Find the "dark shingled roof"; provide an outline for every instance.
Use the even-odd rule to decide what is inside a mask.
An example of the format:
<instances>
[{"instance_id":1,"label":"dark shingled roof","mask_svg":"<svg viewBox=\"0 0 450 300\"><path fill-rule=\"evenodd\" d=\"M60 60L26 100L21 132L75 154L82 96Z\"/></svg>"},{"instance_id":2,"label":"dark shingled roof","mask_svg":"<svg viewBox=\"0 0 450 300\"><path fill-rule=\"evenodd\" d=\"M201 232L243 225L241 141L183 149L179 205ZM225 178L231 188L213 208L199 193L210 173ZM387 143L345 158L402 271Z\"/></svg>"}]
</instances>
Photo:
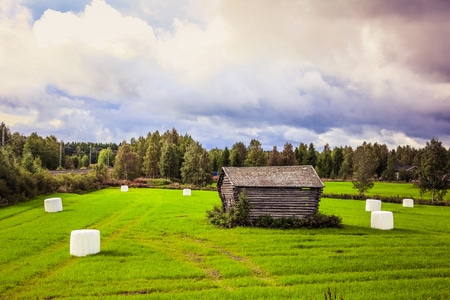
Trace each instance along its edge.
<instances>
[{"instance_id":1,"label":"dark shingled roof","mask_svg":"<svg viewBox=\"0 0 450 300\"><path fill-rule=\"evenodd\" d=\"M296 187L319 188L323 188L324 185L314 169L311 165L299 165L295 166L278 166L256 167L223 167L223 170L230 180L233 185L239 187Z\"/></svg>"}]
</instances>

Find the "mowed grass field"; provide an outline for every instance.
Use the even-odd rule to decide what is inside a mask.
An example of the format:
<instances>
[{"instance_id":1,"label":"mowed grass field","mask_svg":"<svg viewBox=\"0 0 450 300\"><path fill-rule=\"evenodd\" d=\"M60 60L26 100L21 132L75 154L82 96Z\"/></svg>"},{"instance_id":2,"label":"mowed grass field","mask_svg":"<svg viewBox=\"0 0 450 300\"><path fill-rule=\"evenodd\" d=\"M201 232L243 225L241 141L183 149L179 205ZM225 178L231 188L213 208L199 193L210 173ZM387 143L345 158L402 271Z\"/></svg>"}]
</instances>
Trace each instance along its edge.
<instances>
[{"instance_id":1,"label":"mowed grass field","mask_svg":"<svg viewBox=\"0 0 450 300\"><path fill-rule=\"evenodd\" d=\"M274 230L254 228L223 229L214 227L207 222L205 212L221 202L216 191L192 191L192 196L183 196L181 190L137 189L121 192L119 188L111 188L84 195L58 194L38 198L29 202L0 209L0 299L324 299L324 291L328 289L345 299L450 299L450 207L417 205L413 208L404 208L401 204L383 203L383 210L393 211L395 229L386 231L370 229L370 213L365 211L365 201L321 199L320 212L342 216L344 229L326 229ZM84 257L74 257L69 254L70 231L85 228L99 229L101 233L101 253ZM44 199L57 196L63 199L63 211L56 213L44 212Z\"/></svg>"},{"instance_id":2,"label":"mowed grass field","mask_svg":"<svg viewBox=\"0 0 450 300\"><path fill-rule=\"evenodd\" d=\"M373 188L366 192L365 195L368 197L381 196L388 197L407 198L420 199L424 199L431 200L431 193L427 193L423 195L420 195L420 190L412 183L402 183L380 182L375 182ZM358 194L357 190L353 188L353 184L350 182L346 182L324 181L325 188L324 189L324 193L340 195L339 194L359 195ZM443 199L450 202L450 193L448 193Z\"/></svg>"}]
</instances>

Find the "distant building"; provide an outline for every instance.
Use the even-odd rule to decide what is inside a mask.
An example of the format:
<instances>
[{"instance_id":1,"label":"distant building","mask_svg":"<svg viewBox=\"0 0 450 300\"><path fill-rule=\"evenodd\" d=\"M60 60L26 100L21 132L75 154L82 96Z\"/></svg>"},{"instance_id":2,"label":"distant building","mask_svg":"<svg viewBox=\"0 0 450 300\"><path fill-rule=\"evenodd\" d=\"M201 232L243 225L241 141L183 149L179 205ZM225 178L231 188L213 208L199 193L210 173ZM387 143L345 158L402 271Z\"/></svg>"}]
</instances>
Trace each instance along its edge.
<instances>
[{"instance_id":1,"label":"distant building","mask_svg":"<svg viewBox=\"0 0 450 300\"><path fill-rule=\"evenodd\" d=\"M314 169L311 165L302 165L298 166L278 166L256 167L223 167L220 173L217 186L220 197L222 201L223 210L226 211L230 208L232 204L238 201L239 194L245 190L250 206L250 218L252 219L265 215L270 215L275 218L284 216L302 218L317 213L320 199L324 185Z\"/></svg>"},{"instance_id":2,"label":"distant building","mask_svg":"<svg viewBox=\"0 0 450 300\"><path fill-rule=\"evenodd\" d=\"M399 165L394 168L395 178L398 181L408 181L412 179L413 179L415 170L416 170L416 166L406 165L399 166Z\"/></svg>"}]
</instances>

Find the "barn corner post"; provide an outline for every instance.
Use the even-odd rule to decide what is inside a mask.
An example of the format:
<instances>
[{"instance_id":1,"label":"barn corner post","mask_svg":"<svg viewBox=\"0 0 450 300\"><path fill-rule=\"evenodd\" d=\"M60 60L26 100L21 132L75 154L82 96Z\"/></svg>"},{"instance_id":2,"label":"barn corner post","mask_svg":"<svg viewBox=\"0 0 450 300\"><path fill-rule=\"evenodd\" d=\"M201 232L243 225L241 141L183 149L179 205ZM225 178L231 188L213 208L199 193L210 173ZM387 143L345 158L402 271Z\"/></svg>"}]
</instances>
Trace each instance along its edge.
<instances>
[{"instance_id":1,"label":"barn corner post","mask_svg":"<svg viewBox=\"0 0 450 300\"><path fill-rule=\"evenodd\" d=\"M235 201L236 201L238 192L236 188L230 180L229 176L227 174L226 169L224 166L220 172L219 178L217 181L217 190L219 193L220 199L222 202L222 211L224 212L228 211Z\"/></svg>"}]
</instances>

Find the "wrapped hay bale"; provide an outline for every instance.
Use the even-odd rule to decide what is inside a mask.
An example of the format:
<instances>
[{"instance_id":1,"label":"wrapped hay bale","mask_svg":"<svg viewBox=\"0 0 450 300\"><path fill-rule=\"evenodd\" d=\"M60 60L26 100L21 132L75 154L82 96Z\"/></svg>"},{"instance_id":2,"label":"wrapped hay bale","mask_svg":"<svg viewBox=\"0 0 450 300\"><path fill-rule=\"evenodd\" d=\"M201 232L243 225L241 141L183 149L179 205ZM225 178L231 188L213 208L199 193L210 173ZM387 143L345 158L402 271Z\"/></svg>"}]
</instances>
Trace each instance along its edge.
<instances>
[{"instance_id":1,"label":"wrapped hay bale","mask_svg":"<svg viewBox=\"0 0 450 300\"><path fill-rule=\"evenodd\" d=\"M54 197L56 198L49 198L44 200L44 207L46 212L58 212L63 210L62 203L62 199L58 197Z\"/></svg>"},{"instance_id":2,"label":"wrapped hay bale","mask_svg":"<svg viewBox=\"0 0 450 300\"><path fill-rule=\"evenodd\" d=\"M403 207L412 207L410 208L414 207L414 200L412 199L403 199Z\"/></svg>"},{"instance_id":3,"label":"wrapped hay bale","mask_svg":"<svg viewBox=\"0 0 450 300\"><path fill-rule=\"evenodd\" d=\"M99 253L100 251L100 231L95 229L82 229L80 230L72 230L70 238L70 254L76 256L82 257L87 255Z\"/></svg>"},{"instance_id":4,"label":"wrapped hay bale","mask_svg":"<svg viewBox=\"0 0 450 300\"><path fill-rule=\"evenodd\" d=\"M368 211L380 211L381 209L381 204L382 204L381 200L371 199L367 199L366 201L366 205L365 210Z\"/></svg>"},{"instance_id":5,"label":"wrapped hay bale","mask_svg":"<svg viewBox=\"0 0 450 300\"><path fill-rule=\"evenodd\" d=\"M389 211L372 211L371 214L371 227L375 229L388 230L392 229L394 228L394 224L393 213Z\"/></svg>"}]
</instances>

